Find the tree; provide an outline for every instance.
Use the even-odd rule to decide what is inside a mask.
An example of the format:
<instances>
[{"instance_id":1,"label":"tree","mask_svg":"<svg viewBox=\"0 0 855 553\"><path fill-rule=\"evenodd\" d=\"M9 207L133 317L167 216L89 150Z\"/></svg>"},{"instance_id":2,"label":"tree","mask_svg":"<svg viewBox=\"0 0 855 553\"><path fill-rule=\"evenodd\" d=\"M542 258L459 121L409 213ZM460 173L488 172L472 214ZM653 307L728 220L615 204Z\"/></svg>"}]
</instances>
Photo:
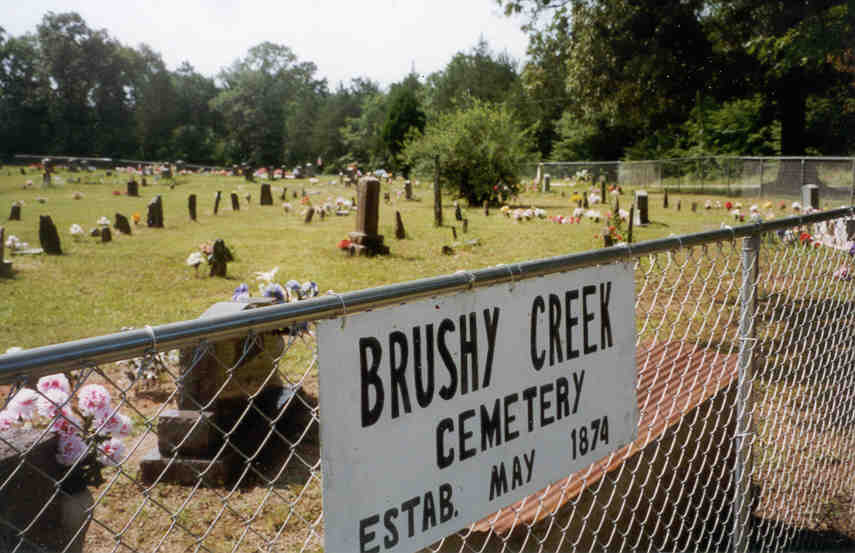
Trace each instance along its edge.
<instances>
[{"instance_id":1,"label":"tree","mask_svg":"<svg viewBox=\"0 0 855 553\"><path fill-rule=\"evenodd\" d=\"M48 118L49 110L47 95L49 87L45 74L41 70L37 38L31 34L20 37L7 37L0 32L0 158L10 158L16 153L29 153L42 151L49 138Z\"/></svg>"},{"instance_id":2,"label":"tree","mask_svg":"<svg viewBox=\"0 0 855 553\"><path fill-rule=\"evenodd\" d=\"M411 72L401 83L392 85L388 98L389 110L383 129L383 139L387 148L391 155L392 170L402 169L406 176L410 167L398 157L403 147L405 138L412 128L420 132L425 128L426 117L421 108L417 93L420 86L416 74Z\"/></svg>"},{"instance_id":3,"label":"tree","mask_svg":"<svg viewBox=\"0 0 855 553\"><path fill-rule=\"evenodd\" d=\"M531 160L530 150L532 145L529 132L521 128L509 107L503 104L492 104L473 99L463 107L443 113L427 124L424 133L412 131L403 150L403 156L408 163L421 166L426 172L432 170L435 156L440 156L440 180L445 186L454 187L460 197L466 198L470 205L481 205L485 200L493 203L504 200L518 192L519 175L524 164Z\"/></svg>"},{"instance_id":4,"label":"tree","mask_svg":"<svg viewBox=\"0 0 855 553\"><path fill-rule=\"evenodd\" d=\"M374 91L367 91L361 103L359 117L346 117L345 124L340 130L341 136L347 152L340 161L344 164L355 162L377 167L384 166L389 157L389 153L383 137L383 129L388 116L388 108L387 95L378 89Z\"/></svg>"}]
</instances>

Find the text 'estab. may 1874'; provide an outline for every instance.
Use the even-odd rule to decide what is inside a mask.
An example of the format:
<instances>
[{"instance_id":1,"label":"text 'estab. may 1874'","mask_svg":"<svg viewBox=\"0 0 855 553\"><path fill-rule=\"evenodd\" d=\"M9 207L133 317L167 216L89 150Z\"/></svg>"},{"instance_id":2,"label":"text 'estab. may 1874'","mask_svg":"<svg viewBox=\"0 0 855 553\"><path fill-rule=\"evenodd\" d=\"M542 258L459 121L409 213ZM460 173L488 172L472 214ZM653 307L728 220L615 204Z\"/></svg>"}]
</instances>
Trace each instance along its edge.
<instances>
[{"instance_id":1,"label":"text 'estab. may 1874'","mask_svg":"<svg viewBox=\"0 0 855 553\"><path fill-rule=\"evenodd\" d=\"M633 269L625 264L614 264L505 284L348 316L344 324L338 319L318 323L318 343L324 495L325 545L329 551L410 552L420 549L592 463L634 439L637 428Z\"/></svg>"}]
</instances>

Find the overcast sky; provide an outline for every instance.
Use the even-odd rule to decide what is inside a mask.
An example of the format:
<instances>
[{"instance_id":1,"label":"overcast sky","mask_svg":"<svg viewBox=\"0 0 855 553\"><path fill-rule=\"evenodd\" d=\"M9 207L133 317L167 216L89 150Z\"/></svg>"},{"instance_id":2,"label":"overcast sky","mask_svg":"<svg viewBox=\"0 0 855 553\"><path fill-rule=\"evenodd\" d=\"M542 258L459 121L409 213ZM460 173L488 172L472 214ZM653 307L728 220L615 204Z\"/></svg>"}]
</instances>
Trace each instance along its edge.
<instances>
[{"instance_id":1,"label":"overcast sky","mask_svg":"<svg viewBox=\"0 0 855 553\"><path fill-rule=\"evenodd\" d=\"M339 82L358 76L368 77L384 86L404 78L413 63L418 74L425 75L443 68L455 53L471 49L482 35L494 51L505 52L518 61L524 60L527 37L520 29L521 19L504 17L495 0L218 0L149 0L142 2L117 2L113 0L5 0L0 3L0 24L12 36L34 31L45 12L77 11L92 29L104 28L124 45L135 46L145 42L162 55L169 68L174 69L186 59L203 75L213 76L223 67L244 56L250 47L264 41L286 45L294 51L300 61L312 61L318 66L318 76L327 78L331 89Z\"/></svg>"}]
</instances>

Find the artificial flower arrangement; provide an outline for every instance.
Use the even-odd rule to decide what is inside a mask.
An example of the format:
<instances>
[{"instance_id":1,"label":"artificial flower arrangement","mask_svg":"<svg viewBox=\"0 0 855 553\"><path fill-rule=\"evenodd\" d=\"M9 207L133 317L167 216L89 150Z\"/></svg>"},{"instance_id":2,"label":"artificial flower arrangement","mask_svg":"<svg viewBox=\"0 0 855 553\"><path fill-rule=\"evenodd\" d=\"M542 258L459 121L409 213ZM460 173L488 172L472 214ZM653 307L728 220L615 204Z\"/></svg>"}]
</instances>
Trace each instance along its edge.
<instances>
[{"instance_id":1,"label":"artificial flower arrangement","mask_svg":"<svg viewBox=\"0 0 855 553\"><path fill-rule=\"evenodd\" d=\"M62 480L63 488L71 494L89 485L99 485L104 481L100 470L104 466L116 466L124 460L126 450L123 439L130 435L133 425L128 417L118 412L118 407L113 407L110 394L104 386L97 384L90 384L80 387L76 394L77 402L73 401L72 388L65 374L59 373L39 378L35 389L23 388L16 393L0 413L0 432L5 432L17 427L46 428L58 437L56 460L62 465L72 467L72 475Z\"/></svg>"}]
</instances>

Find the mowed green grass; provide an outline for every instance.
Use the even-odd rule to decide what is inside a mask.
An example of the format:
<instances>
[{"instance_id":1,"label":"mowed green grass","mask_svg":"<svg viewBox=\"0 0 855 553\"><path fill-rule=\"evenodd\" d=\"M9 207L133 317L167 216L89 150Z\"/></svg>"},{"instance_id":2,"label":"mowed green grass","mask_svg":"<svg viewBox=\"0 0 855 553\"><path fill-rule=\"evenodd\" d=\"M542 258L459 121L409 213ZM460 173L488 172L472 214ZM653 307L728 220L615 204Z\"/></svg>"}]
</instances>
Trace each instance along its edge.
<instances>
[{"instance_id":1,"label":"mowed green grass","mask_svg":"<svg viewBox=\"0 0 855 553\"><path fill-rule=\"evenodd\" d=\"M17 168L0 170L0 225L32 247L39 247L39 215L50 215L59 230L64 255L5 256L13 262L14 278L0 278L0 353L13 346L28 348L115 332L127 327L162 324L198 317L210 304L230 299L234 288L244 281L259 295L254 273L280 267L277 282L315 280L323 292L344 292L431 276L588 250L602 246L602 239L594 236L604 228L604 222L560 225L544 220L515 222L494 209L464 209L470 229L464 236L460 223L454 220L453 197L444 196L444 227L433 227L433 188L425 178L415 188L416 202L396 198L403 181L382 184L392 200L380 204L380 228L392 253L386 257L349 257L335 245L355 228L355 214L304 223L299 199L291 197L304 189L315 206L339 196L354 198L356 190L339 186L337 177L321 177L318 182L286 180L273 182L274 206L259 206L260 182L249 183L240 178L203 175L181 176L173 190L163 182L140 188L140 198L125 196L127 175L104 177L104 173L84 174L59 173L66 183L41 190L41 176L33 170L23 177ZM670 195L670 209L664 210L661 195L650 195L652 225L634 230L634 241L717 228L724 221L734 224L725 210L689 210L692 200L703 206L704 196ZM197 272L184 261L201 243L221 237L236 256L225 279L208 277L204 264ZM114 221L114 213L141 214L142 220L128 237L113 229L113 241L103 245L98 238L73 239L68 228L75 222L89 231L103 215ZM568 199L573 189L565 186L547 194L532 192L522 194L518 205L543 207L549 215L569 215L574 207ZM163 197L165 229L150 229L145 226L147 204L156 194ZM455 248L455 255L442 255L441 248L454 242L450 225L457 226L458 241L479 239L480 246ZM401 211L408 238L394 239L395 210ZM198 195L198 222L190 221L186 200L192 192ZM6 221L14 200L23 200L22 221ZM292 212L281 209L280 187L287 186ZM232 211L228 197L233 190L240 196L241 211ZM224 192L218 216L212 213L216 190ZM627 190L619 199L622 208L628 209L632 192ZM26 179L33 179L35 187L23 189ZM74 191L83 192L83 199L72 199ZM752 200L741 197L746 212ZM593 206L604 214L611 206ZM81 185L69 180L81 176ZM679 199L683 210L675 210Z\"/></svg>"}]
</instances>

